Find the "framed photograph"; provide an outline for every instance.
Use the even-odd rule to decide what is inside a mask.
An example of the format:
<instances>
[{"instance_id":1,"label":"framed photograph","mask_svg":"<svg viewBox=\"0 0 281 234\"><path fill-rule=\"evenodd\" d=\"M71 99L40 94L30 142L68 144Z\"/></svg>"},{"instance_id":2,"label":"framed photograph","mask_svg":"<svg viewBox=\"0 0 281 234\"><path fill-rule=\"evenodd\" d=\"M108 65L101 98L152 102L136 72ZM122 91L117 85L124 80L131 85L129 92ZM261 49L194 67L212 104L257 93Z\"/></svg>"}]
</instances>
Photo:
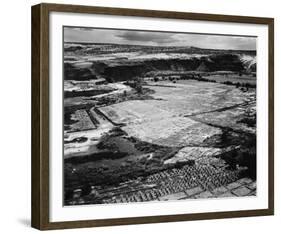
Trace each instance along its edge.
<instances>
[{"instance_id":1,"label":"framed photograph","mask_svg":"<svg viewBox=\"0 0 281 234\"><path fill-rule=\"evenodd\" d=\"M32 7L32 226L40 230L180 221L270 215L274 214L274 166L273 162L274 132L274 20L270 18L235 16L83 6L50 4L41 4Z\"/></svg>"}]
</instances>

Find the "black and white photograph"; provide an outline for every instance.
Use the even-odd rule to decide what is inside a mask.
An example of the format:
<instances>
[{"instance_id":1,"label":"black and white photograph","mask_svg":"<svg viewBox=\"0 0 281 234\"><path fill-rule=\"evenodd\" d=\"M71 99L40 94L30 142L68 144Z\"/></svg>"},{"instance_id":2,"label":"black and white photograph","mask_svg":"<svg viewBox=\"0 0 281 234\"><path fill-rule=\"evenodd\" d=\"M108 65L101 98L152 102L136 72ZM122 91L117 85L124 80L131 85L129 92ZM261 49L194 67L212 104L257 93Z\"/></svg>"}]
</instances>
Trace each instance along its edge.
<instances>
[{"instance_id":1,"label":"black and white photograph","mask_svg":"<svg viewBox=\"0 0 281 234\"><path fill-rule=\"evenodd\" d=\"M63 26L63 85L64 91L63 136L64 206L76 205L176 201L191 199L227 199L256 196L256 181L257 169L256 160L256 48L257 40L256 36L205 34L178 32L147 31L119 29Z\"/></svg>"}]
</instances>

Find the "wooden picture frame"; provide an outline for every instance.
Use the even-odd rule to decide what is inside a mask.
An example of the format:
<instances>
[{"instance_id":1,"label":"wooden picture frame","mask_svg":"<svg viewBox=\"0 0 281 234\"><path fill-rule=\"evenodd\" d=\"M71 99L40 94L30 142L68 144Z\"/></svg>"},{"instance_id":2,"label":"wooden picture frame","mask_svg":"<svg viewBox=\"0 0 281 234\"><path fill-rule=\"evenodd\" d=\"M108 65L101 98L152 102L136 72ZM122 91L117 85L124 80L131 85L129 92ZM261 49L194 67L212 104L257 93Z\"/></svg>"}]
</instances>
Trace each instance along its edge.
<instances>
[{"instance_id":1,"label":"wooden picture frame","mask_svg":"<svg viewBox=\"0 0 281 234\"><path fill-rule=\"evenodd\" d=\"M42 230L74 228L137 224L169 222L195 220L212 219L274 215L274 20L270 18L207 14L161 11L114 8L87 6L48 4L43 3L32 7L32 227ZM268 135L268 206L264 209L255 209L232 211L163 215L140 217L128 217L104 219L87 220L65 221L51 222L49 218L50 216L50 199L49 195L50 191L50 168L49 119L50 88L49 79L49 54L50 12L78 13L83 14L102 14L110 17L111 15L137 17L143 17L165 19L172 19L217 22L224 22L263 25L268 26Z\"/></svg>"}]
</instances>

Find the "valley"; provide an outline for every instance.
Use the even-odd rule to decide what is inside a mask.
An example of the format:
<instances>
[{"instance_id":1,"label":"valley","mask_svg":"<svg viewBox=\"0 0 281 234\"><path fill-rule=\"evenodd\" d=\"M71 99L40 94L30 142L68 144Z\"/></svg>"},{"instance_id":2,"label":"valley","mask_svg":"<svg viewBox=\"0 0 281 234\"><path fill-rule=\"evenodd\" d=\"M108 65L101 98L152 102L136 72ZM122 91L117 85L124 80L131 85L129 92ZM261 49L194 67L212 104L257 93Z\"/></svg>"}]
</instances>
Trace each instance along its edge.
<instances>
[{"instance_id":1,"label":"valley","mask_svg":"<svg viewBox=\"0 0 281 234\"><path fill-rule=\"evenodd\" d=\"M248 196L254 196L256 192L256 51L215 50L192 47L170 47L83 43L65 43L64 54L64 193L65 205L102 204L175 200Z\"/></svg>"}]
</instances>

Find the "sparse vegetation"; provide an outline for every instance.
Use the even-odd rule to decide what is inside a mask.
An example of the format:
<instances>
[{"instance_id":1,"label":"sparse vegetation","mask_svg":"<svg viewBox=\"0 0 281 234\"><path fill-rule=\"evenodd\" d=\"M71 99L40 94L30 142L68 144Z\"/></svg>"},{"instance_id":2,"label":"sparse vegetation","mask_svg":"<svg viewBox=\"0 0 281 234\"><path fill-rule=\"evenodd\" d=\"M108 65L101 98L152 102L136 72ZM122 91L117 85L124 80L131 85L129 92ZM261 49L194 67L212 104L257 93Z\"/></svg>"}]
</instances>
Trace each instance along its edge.
<instances>
[{"instance_id":1,"label":"sparse vegetation","mask_svg":"<svg viewBox=\"0 0 281 234\"><path fill-rule=\"evenodd\" d=\"M88 97L95 96L101 94L109 93L113 91L114 91L114 89L110 90L104 90L98 89L100 90L93 90L77 91L65 91L64 94L64 98L81 97L81 96Z\"/></svg>"}]
</instances>

